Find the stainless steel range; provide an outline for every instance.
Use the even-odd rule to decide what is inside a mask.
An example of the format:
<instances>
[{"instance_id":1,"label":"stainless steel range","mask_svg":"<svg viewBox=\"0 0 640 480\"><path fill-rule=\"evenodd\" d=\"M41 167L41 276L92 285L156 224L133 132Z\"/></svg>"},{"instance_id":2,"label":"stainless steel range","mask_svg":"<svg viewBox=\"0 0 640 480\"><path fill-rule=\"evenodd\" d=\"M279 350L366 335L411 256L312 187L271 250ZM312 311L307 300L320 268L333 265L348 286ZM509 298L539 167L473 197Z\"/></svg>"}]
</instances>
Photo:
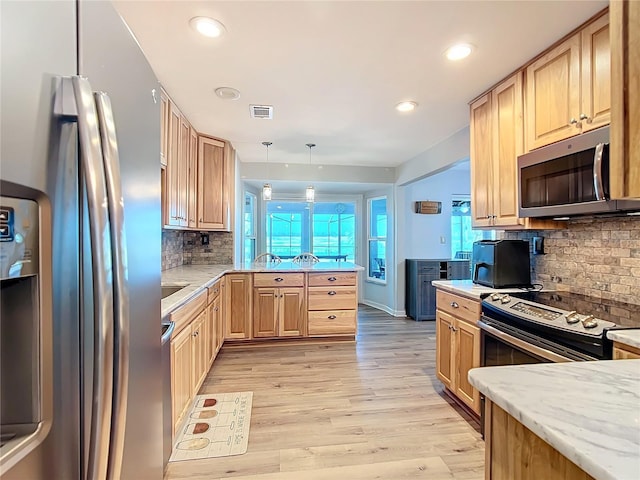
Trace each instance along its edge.
<instances>
[{"instance_id":1,"label":"stainless steel range","mask_svg":"<svg viewBox=\"0 0 640 480\"><path fill-rule=\"evenodd\" d=\"M640 328L640 306L563 292L525 292L513 294L493 294L482 300L482 319L478 324L481 329L482 366L507 365L531 363L600 360L612 358L612 341L607 338L607 331L614 329Z\"/></svg>"}]
</instances>

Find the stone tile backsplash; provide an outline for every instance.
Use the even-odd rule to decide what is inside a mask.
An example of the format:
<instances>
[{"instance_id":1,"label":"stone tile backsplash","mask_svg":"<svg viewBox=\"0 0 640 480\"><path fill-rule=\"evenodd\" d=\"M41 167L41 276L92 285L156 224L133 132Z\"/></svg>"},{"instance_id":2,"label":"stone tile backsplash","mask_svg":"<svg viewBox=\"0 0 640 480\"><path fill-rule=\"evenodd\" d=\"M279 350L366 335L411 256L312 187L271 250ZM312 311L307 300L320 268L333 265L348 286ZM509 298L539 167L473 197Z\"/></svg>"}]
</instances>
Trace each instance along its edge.
<instances>
[{"instance_id":1,"label":"stone tile backsplash","mask_svg":"<svg viewBox=\"0 0 640 480\"><path fill-rule=\"evenodd\" d=\"M531 245L533 236L543 236L545 255L531 255L532 282L543 284L546 288L552 288L634 304L640 304L640 217L617 217L613 218L578 219L569 221L568 229L548 231L504 232L503 238L528 240Z\"/></svg>"},{"instance_id":2,"label":"stone tile backsplash","mask_svg":"<svg viewBox=\"0 0 640 480\"><path fill-rule=\"evenodd\" d=\"M228 232L202 232L209 236L209 245L202 245L201 236L201 232L193 232L189 231L184 233L184 264L202 265L213 264L233 264L233 234Z\"/></svg>"},{"instance_id":3,"label":"stone tile backsplash","mask_svg":"<svg viewBox=\"0 0 640 480\"><path fill-rule=\"evenodd\" d=\"M162 230L162 271L182 265L183 265L183 232L174 230Z\"/></svg>"},{"instance_id":4,"label":"stone tile backsplash","mask_svg":"<svg viewBox=\"0 0 640 480\"><path fill-rule=\"evenodd\" d=\"M172 268L185 264L233 264L233 234L228 232L199 232L170 230L163 230L162 235L162 270L166 270ZM209 245L202 245L201 237L202 233L209 235Z\"/></svg>"}]
</instances>

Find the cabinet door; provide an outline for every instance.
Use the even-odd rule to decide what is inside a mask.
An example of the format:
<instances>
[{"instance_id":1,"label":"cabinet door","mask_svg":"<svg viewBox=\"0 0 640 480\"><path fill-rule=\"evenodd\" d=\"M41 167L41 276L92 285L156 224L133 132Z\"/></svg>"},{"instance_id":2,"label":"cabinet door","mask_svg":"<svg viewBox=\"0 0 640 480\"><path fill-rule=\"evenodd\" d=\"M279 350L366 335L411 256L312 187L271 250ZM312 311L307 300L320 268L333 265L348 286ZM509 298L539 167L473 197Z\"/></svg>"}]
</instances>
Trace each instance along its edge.
<instances>
[{"instance_id":1,"label":"cabinet door","mask_svg":"<svg viewBox=\"0 0 640 480\"><path fill-rule=\"evenodd\" d=\"M306 336L307 332L307 321L304 288L283 288L279 289L279 316L278 335L281 337L294 336Z\"/></svg>"},{"instance_id":2,"label":"cabinet door","mask_svg":"<svg viewBox=\"0 0 640 480\"><path fill-rule=\"evenodd\" d=\"M456 363L455 374L456 375L454 393L471 408L478 414L480 414L480 393L468 382L468 372L469 370L480 366L480 328L462 321L456 321L454 326L455 354Z\"/></svg>"},{"instance_id":3,"label":"cabinet door","mask_svg":"<svg viewBox=\"0 0 640 480\"><path fill-rule=\"evenodd\" d=\"M172 402L172 417L174 432L180 419L189 406L192 395L192 333L190 328L188 326L171 340L171 380Z\"/></svg>"},{"instance_id":4,"label":"cabinet door","mask_svg":"<svg viewBox=\"0 0 640 480\"><path fill-rule=\"evenodd\" d=\"M580 112L580 51L581 35L577 33L526 68L527 109L526 126L527 135L526 142L527 149L531 150L572 136L580 133L578 121Z\"/></svg>"},{"instance_id":5,"label":"cabinet door","mask_svg":"<svg viewBox=\"0 0 640 480\"><path fill-rule=\"evenodd\" d=\"M224 339L224 335L223 318L221 306L221 296L217 296L213 301L213 311L215 319L215 347L214 356L218 353L222 345Z\"/></svg>"},{"instance_id":6,"label":"cabinet door","mask_svg":"<svg viewBox=\"0 0 640 480\"><path fill-rule=\"evenodd\" d=\"M455 321L453 317L437 309L436 314L436 372L437 376L448 389L453 389L454 375L454 360L453 333L452 329L454 325Z\"/></svg>"},{"instance_id":7,"label":"cabinet door","mask_svg":"<svg viewBox=\"0 0 640 480\"><path fill-rule=\"evenodd\" d=\"M418 275L418 284L417 301L418 309L416 317L416 320L434 319L435 311L435 304L436 300L435 295L435 287L431 284L432 280L440 279L438 274L428 274L426 275Z\"/></svg>"},{"instance_id":8,"label":"cabinet door","mask_svg":"<svg viewBox=\"0 0 640 480\"><path fill-rule=\"evenodd\" d=\"M198 139L197 132L191 127L189 131L189 144L188 167L188 226L191 228L197 228L197 208L198 190L197 167Z\"/></svg>"},{"instance_id":9,"label":"cabinet door","mask_svg":"<svg viewBox=\"0 0 640 480\"><path fill-rule=\"evenodd\" d=\"M517 156L523 154L523 107L522 72L518 72L492 91L493 126L494 130L493 143L493 179L492 186L493 224L497 226L514 226L524 224L523 220L518 218L518 201Z\"/></svg>"},{"instance_id":10,"label":"cabinet door","mask_svg":"<svg viewBox=\"0 0 640 480\"><path fill-rule=\"evenodd\" d=\"M179 166L179 189L178 193L179 203L179 214L181 219L180 226L188 226L188 199L189 187L188 183L189 173L189 156L190 134L190 126L185 117L181 115L180 122L180 136L179 159L178 168Z\"/></svg>"},{"instance_id":11,"label":"cabinet door","mask_svg":"<svg viewBox=\"0 0 640 480\"><path fill-rule=\"evenodd\" d=\"M213 362L215 356L216 350L217 335L216 328L216 313L214 310L214 304L213 302L208 305L206 312L207 330L206 353L206 364L208 368L210 367Z\"/></svg>"},{"instance_id":12,"label":"cabinet door","mask_svg":"<svg viewBox=\"0 0 640 480\"><path fill-rule=\"evenodd\" d=\"M229 274L225 276L224 291L225 339L251 339L252 299L252 279L251 274Z\"/></svg>"},{"instance_id":13,"label":"cabinet door","mask_svg":"<svg viewBox=\"0 0 640 480\"><path fill-rule=\"evenodd\" d=\"M632 1L610 1L611 29L612 77L612 110L610 156L611 194L612 198L640 198L640 127L640 56L640 2Z\"/></svg>"},{"instance_id":14,"label":"cabinet door","mask_svg":"<svg viewBox=\"0 0 640 480\"><path fill-rule=\"evenodd\" d=\"M182 221L180 213L180 190L181 186L180 161L180 137L181 115L175 104L169 102L169 119L167 149L167 165L166 169L167 175L167 183L166 198L168 214L167 217L167 225L172 226L180 226Z\"/></svg>"},{"instance_id":15,"label":"cabinet door","mask_svg":"<svg viewBox=\"0 0 640 480\"><path fill-rule=\"evenodd\" d=\"M280 300L280 296L279 289L270 287L260 287L254 288L253 311L253 338L275 337L278 333L278 308Z\"/></svg>"},{"instance_id":16,"label":"cabinet door","mask_svg":"<svg viewBox=\"0 0 640 480\"><path fill-rule=\"evenodd\" d=\"M199 140L198 161L198 227L206 229L226 229L227 206L225 202L225 193L226 181L224 155L224 142L209 138L200 136Z\"/></svg>"},{"instance_id":17,"label":"cabinet door","mask_svg":"<svg viewBox=\"0 0 640 480\"><path fill-rule=\"evenodd\" d=\"M161 159L161 165L166 167L167 163L168 142L169 132L169 99L166 93L162 88L160 93L161 105L161 147L160 151Z\"/></svg>"},{"instance_id":18,"label":"cabinet door","mask_svg":"<svg viewBox=\"0 0 640 480\"><path fill-rule=\"evenodd\" d=\"M470 161L472 221L475 227L489 226L491 224L492 202L491 182L492 178L492 135L493 129L492 125L491 94L486 94L471 105L470 134Z\"/></svg>"},{"instance_id":19,"label":"cabinet door","mask_svg":"<svg viewBox=\"0 0 640 480\"><path fill-rule=\"evenodd\" d=\"M609 17L608 13L589 25L581 31L582 51L582 90L580 115L582 132L588 131L609 124L611 120L611 55L609 25Z\"/></svg>"},{"instance_id":20,"label":"cabinet door","mask_svg":"<svg viewBox=\"0 0 640 480\"><path fill-rule=\"evenodd\" d=\"M206 310L202 313L191 323L192 345L192 382L193 394L196 394L207 372L206 349L206 321L205 323Z\"/></svg>"}]
</instances>

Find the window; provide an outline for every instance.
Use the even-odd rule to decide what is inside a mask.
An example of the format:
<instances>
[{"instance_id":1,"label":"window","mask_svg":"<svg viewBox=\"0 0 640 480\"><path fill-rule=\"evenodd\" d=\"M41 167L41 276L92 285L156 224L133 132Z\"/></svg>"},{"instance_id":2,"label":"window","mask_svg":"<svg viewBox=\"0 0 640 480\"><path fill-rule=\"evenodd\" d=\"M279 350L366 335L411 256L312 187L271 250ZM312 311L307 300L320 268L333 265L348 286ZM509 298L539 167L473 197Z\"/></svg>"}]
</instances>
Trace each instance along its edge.
<instances>
[{"instance_id":1,"label":"window","mask_svg":"<svg viewBox=\"0 0 640 480\"><path fill-rule=\"evenodd\" d=\"M253 261L256 256L256 218L255 214L256 208L256 195L245 191L243 217L244 234L243 257L244 261L247 262Z\"/></svg>"},{"instance_id":2,"label":"window","mask_svg":"<svg viewBox=\"0 0 640 480\"><path fill-rule=\"evenodd\" d=\"M387 198L385 197L372 198L368 200L368 278L378 281L386 283L386 255L387 221Z\"/></svg>"},{"instance_id":3,"label":"window","mask_svg":"<svg viewBox=\"0 0 640 480\"><path fill-rule=\"evenodd\" d=\"M352 202L319 202L311 203L296 201L283 201L273 200L266 203L265 242L267 251L287 260L305 252L310 252L317 256L321 261L355 261L356 251L356 205Z\"/></svg>"},{"instance_id":4,"label":"window","mask_svg":"<svg viewBox=\"0 0 640 480\"><path fill-rule=\"evenodd\" d=\"M451 254L453 258L471 259L473 243L478 240L495 238L495 231L489 230L473 230L472 224L470 198L467 196L454 196L452 202L451 227Z\"/></svg>"}]
</instances>

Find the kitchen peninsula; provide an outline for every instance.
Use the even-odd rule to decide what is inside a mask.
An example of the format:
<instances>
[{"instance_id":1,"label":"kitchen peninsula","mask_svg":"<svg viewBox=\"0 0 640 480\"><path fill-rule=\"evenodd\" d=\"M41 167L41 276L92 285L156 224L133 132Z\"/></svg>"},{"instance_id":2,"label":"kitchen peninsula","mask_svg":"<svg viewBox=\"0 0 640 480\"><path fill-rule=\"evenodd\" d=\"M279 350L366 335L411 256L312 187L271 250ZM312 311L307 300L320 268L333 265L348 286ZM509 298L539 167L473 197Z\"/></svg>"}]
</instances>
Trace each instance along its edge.
<instances>
[{"instance_id":1,"label":"kitchen peninsula","mask_svg":"<svg viewBox=\"0 0 640 480\"><path fill-rule=\"evenodd\" d=\"M609 361L523 365L479 368L469 371L469 381L486 396L485 430L486 452L485 480L494 480L519 478L625 480L636 478L640 475L640 430L638 426L638 406L640 402L640 360L613 360Z\"/></svg>"},{"instance_id":2,"label":"kitchen peninsula","mask_svg":"<svg viewBox=\"0 0 640 480\"><path fill-rule=\"evenodd\" d=\"M162 275L163 298L161 307L163 322L173 322L173 333L170 340L171 368L172 438L184 420L192 399L197 394L223 343L238 344L250 344L284 340L298 342L310 340L354 341L357 328L357 276L362 267L348 262L322 262L311 265L283 262L277 265L266 264L222 265L185 265L164 271Z\"/></svg>"},{"instance_id":3,"label":"kitchen peninsula","mask_svg":"<svg viewBox=\"0 0 640 480\"><path fill-rule=\"evenodd\" d=\"M292 293L299 293L304 307L300 313L304 324L309 316L309 335L323 332L322 327L317 328L318 323L334 324L335 332L328 329L328 335L341 334L354 336L357 310L357 272L364 268L351 262L322 262L311 265L283 262L277 265L265 265L249 263L236 265L185 265L162 272L162 287L181 287L178 291L162 299L161 309L163 321L168 321L175 311L188 304L207 289L219 284L219 289L225 289L225 306L231 307L231 302L243 300L250 304L247 315L253 310L257 315L257 308L266 293L274 294L274 299L283 298ZM241 280L243 292L242 298L235 298L240 292L233 292L234 278L236 284ZM250 339L256 336L250 330L244 339ZM344 328L346 319L352 325L350 329ZM327 322L319 321L319 316L326 317ZM234 317L238 317L238 312L234 309ZM302 337L307 329L303 328ZM291 292L290 289L302 289ZM316 312L327 312L320 315Z\"/></svg>"}]
</instances>

